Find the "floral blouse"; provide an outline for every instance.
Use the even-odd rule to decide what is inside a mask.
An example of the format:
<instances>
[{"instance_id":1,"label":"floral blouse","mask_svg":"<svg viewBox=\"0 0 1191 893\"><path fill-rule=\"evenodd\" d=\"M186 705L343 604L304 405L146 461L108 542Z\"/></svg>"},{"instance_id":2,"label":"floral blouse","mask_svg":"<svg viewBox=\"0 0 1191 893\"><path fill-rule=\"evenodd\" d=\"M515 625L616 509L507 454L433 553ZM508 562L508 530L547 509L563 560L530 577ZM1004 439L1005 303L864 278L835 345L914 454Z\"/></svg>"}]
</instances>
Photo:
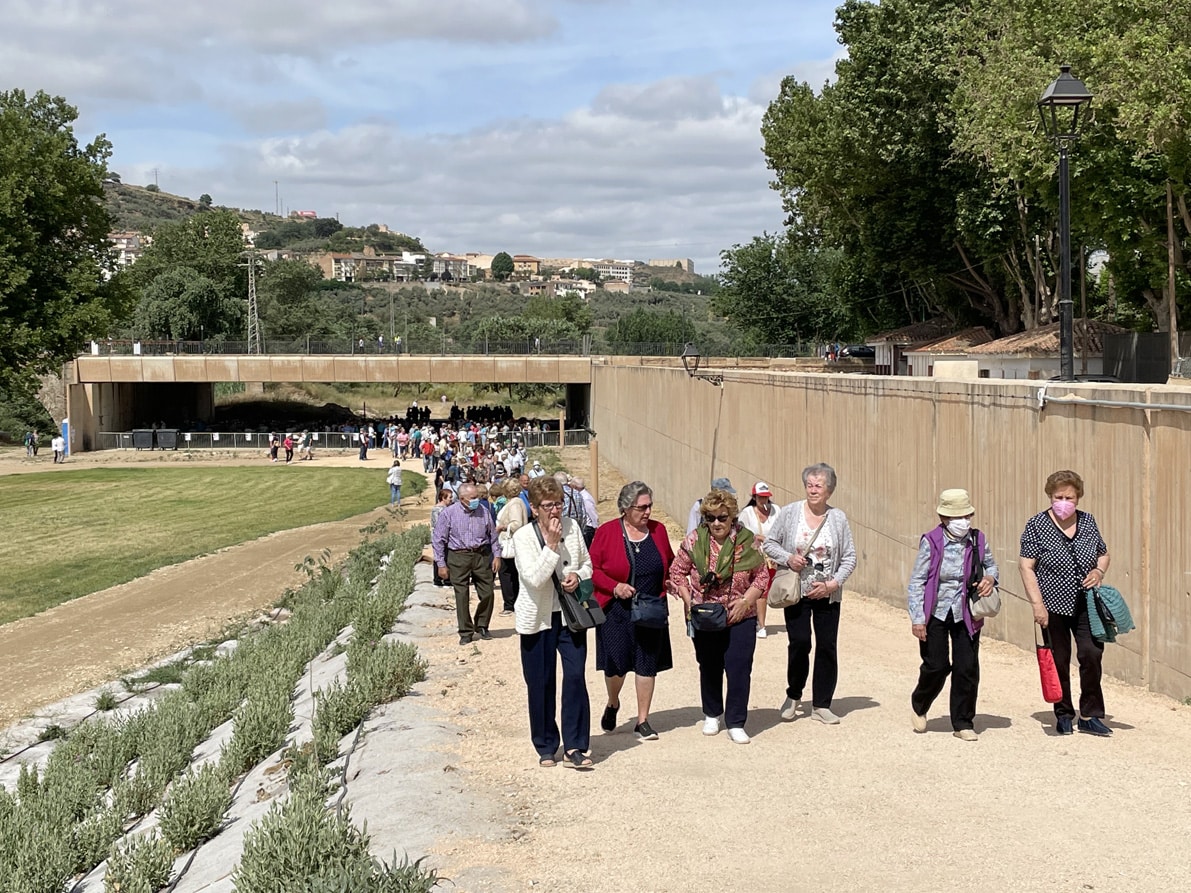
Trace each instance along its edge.
<instances>
[{"instance_id":1,"label":"floral blouse","mask_svg":"<svg viewBox=\"0 0 1191 893\"><path fill-rule=\"evenodd\" d=\"M763 595L768 588L771 572L764 563L753 569L734 573L730 585L710 586L705 590L699 581L699 575L692 557L692 550L698 531L694 531L685 537L671 565L669 573L669 589L674 596L680 596L680 587L685 586L691 593L691 599L694 604L717 602L729 607L744 598L748 589L754 585ZM713 536L710 540L710 553L709 566L715 567L721 548ZM733 542L741 526L736 524L725 544ZM755 601L744 617L752 617L757 614Z\"/></svg>"}]
</instances>

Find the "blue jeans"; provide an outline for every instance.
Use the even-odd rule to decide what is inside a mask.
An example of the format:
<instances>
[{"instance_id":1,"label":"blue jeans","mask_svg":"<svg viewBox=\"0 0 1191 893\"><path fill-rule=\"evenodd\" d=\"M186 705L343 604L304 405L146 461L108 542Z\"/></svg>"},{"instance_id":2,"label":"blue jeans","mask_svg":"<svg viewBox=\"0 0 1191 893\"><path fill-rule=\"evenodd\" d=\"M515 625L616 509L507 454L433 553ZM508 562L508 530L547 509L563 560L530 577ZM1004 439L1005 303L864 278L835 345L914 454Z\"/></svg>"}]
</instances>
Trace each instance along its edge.
<instances>
[{"instance_id":1,"label":"blue jeans","mask_svg":"<svg viewBox=\"0 0 1191 893\"><path fill-rule=\"evenodd\" d=\"M523 673L527 688L531 738L534 748L540 757L555 757L560 743L560 730L556 721L557 677L559 658L562 666L561 742L567 752L575 750L586 752L590 745L590 704L584 675L587 652L586 632L573 633L563 625L560 611L554 611L550 628L537 633L520 635L520 648Z\"/></svg>"},{"instance_id":2,"label":"blue jeans","mask_svg":"<svg viewBox=\"0 0 1191 893\"><path fill-rule=\"evenodd\" d=\"M401 487L398 485L390 484L391 498L390 504L400 504L402 496L401 493Z\"/></svg>"}]
</instances>

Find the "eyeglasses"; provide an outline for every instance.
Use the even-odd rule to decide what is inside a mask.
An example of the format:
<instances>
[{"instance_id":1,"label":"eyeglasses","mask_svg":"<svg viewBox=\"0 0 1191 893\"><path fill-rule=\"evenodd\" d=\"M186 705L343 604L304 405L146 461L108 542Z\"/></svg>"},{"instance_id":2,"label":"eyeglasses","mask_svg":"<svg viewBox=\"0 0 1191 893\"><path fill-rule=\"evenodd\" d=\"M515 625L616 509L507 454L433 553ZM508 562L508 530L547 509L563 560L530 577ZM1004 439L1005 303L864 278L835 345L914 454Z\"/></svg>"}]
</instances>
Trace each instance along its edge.
<instances>
[{"instance_id":1,"label":"eyeglasses","mask_svg":"<svg viewBox=\"0 0 1191 893\"><path fill-rule=\"evenodd\" d=\"M550 511L564 508L564 503L560 502L542 502L537 506L541 509L548 511Z\"/></svg>"},{"instance_id":2,"label":"eyeglasses","mask_svg":"<svg viewBox=\"0 0 1191 893\"><path fill-rule=\"evenodd\" d=\"M653 504L651 503L647 504L641 505L636 505L629 507L634 510L642 512L649 511L653 508Z\"/></svg>"},{"instance_id":3,"label":"eyeglasses","mask_svg":"<svg viewBox=\"0 0 1191 893\"><path fill-rule=\"evenodd\" d=\"M727 514L714 515L704 514L703 519L708 523L716 522L725 523L731 521L731 516Z\"/></svg>"}]
</instances>

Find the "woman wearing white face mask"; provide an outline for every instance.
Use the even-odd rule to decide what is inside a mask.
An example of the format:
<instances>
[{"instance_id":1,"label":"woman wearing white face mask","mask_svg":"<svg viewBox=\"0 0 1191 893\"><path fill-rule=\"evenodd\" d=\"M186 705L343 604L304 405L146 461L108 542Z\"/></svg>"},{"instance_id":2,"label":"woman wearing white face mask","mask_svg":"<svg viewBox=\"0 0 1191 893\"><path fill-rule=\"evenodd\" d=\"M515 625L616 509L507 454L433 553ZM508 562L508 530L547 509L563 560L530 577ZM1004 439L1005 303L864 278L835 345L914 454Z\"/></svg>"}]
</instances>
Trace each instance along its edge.
<instances>
[{"instance_id":1,"label":"woman wearing white face mask","mask_svg":"<svg viewBox=\"0 0 1191 893\"><path fill-rule=\"evenodd\" d=\"M1104 540L1092 515L1076 508L1085 491L1083 480L1075 471L1063 470L1049 475L1044 489L1052 504L1049 509L1030 518L1021 537L1019 570L1038 625L1048 627L1063 698L1054 705L1056 734L1072 735L1075 714L1070 677L1072 638L1075 642L1081 688L1078 721L1078 731L1105 738L1113 733L1103 721L1105 709L1101 684L1103 643L1093 638L1088 618L1086 591L1101 586L1110 562Z\"/></svg>"},{"instance_id":2,"label":"woman wearing white face mask","mask_svg":"<svg viewBox=\"0 0 1191 893\"><path fill-rule=\"evenodd\" d=\"M983 621L972 617L969 604L969 586L977 561L984 570L974 596L982 598L991 594L997 582L998 569L984 534L972 528L973 507L966 490L949 488L940 494L937 510L939 525L923 535L908 587L907 604L914 636L920 641L921 666L918 682L911 696L914 731L926 732L928 710L951 676L950 715L954 736L965 741L977 741L974 724L979 682L979 638Z\"/></svg>"}]
</instances>

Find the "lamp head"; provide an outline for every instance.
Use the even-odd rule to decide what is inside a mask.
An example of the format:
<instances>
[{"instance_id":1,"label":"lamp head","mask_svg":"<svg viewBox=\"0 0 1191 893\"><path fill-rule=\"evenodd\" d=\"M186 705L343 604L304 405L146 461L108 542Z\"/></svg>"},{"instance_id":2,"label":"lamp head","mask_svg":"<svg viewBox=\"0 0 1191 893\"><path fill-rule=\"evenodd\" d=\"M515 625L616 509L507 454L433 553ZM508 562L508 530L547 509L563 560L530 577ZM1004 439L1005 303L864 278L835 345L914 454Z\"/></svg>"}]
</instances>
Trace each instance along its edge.
<instances>
[{"instance_id":1,"label":"lamp head","mask_svg":"<svg viewBox=\"0 0 1191 893\"><path fill-rule=\"evenodd\" d=\"M1057 142L1069 142L1077 138L1087 117L1087 110L1093 98L1083 82L1071 75L1069 65L1061 65L1059 76L1049 84L1037 104L1042 120L1043 127L1048 137Z\"/></svg>"},{"instance_id":2,"label":"lamp head","mask_svg":"<svg viewBox=\"0 0 1191 893\"><path fill-rule=\"evenodd\" d=\"M689 342L685 344L681 358L684 368L688 375L693 377L699 368L701 357L697 349L693 343Z\"/></svg>"}]
</instances>

